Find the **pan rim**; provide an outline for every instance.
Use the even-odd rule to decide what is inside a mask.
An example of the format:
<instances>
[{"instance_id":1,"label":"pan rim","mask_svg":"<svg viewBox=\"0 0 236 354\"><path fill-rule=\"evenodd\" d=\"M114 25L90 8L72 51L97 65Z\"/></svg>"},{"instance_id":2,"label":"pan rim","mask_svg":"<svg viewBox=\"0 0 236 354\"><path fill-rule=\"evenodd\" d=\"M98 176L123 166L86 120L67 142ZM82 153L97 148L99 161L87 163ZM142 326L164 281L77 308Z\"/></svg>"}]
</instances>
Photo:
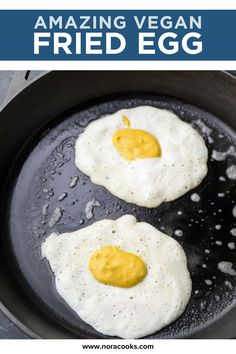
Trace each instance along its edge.
<instances>
[{"instance_id":1,"label":"pan rim","mask_svg":"<svg viewBox=\"0 0 236 354\"><path fill-rule=\"evenodd\" d=\"M33 338L42 338L39 336L33 331L28 328L13 315L2 302L1 300L0 302L0 308L7 317L21 329L22 329L23 332L31 336L33 336ZM44 78L49 76L52 73L50 72L39 78L39 80L43 80ZM226 72L221 72L227 75L229 77L233 78L234 81L235 79L231 74ZM27 88L23 90L20 94L24 91L28 89L31 85L35 84L35 82L32 82ZM196 334L203 329L205 328L203 326L202 328L195 332L195 334ZM227 313L222 313L222 316L218 317L218 319L217 320L224 316ZM8 103L10 104L12 101L12 100ZM230 308L229 311L231 310ZM190 337L191 339L191 334Z\"/></svg>"}]
</instances>

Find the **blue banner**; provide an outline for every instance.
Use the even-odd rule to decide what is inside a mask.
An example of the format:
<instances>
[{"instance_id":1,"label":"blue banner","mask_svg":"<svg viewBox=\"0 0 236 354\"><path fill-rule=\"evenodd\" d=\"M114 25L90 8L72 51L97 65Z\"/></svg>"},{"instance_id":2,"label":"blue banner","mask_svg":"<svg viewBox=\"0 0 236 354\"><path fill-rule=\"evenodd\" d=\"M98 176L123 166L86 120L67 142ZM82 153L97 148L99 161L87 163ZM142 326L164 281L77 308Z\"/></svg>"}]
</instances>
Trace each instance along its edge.
<instances>
[{"instance_id":1,"label":"blue banner","mask_svg":"<svg viewBox=\"0 0 236 354\"><path fill-rule=\"evenodd\" d=\"M236 10L218 10L77 10L1 10L0 15L0 60L131 60L192 60L236 60Z\"/></svg>"}]
</instances>

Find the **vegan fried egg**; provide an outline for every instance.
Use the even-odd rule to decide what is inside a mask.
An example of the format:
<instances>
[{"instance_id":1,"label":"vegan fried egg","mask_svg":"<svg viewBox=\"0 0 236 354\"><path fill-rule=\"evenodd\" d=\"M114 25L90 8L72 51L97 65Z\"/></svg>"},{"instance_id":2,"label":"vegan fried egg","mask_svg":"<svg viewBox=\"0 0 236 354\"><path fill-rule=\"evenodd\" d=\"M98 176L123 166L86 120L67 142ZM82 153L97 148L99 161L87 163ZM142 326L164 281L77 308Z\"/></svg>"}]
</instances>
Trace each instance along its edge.
<instances>
[{"instance_id":1,"label":"vegan fried egg","mask_svg":"<svg viewBox=\"0 0 236 354\"><path fill-rule=\"evenodd\" d=\"M149 224L144 222L137 222L134 216L126 215L116 220L102 220L77 231L60 235L53 233L44 241L41 248L42 256L47 259L53 272L57 291L66 302L78 315L83 320L89 324L102 334L127 338L138 338L154 333L177 319L183 312L189 300L191 292L191 281L187 266L186 257L182 248L175 240L159 231Z\"/></svg>"},{"instance_id":2,"label":"vegan fried egg","mask_svg":"<svg viewBox=\"0 0 236 354\"><path fill-rule=\"evenodd\" d=\"M158 207L162 202L175 200L200 184L207 173L207 164L208 152L203 139L196 130L187 123L183 122L177 115L169 111L149 106L141 106L129 109L123 109L115 113L99 119L89 124L78 138L75 145L75 164L81 171L90 177L93 183L104 186L114 195L127 202L147 207Z\"/></svg>"}]
</instances>

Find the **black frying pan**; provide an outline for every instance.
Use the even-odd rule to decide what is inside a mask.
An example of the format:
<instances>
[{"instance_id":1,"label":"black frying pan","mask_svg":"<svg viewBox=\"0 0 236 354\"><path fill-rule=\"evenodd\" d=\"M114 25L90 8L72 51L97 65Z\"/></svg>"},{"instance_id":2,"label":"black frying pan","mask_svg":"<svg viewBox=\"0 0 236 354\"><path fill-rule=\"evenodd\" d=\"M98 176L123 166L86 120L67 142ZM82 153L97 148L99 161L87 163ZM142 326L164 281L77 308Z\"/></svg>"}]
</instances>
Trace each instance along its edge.
<instances>
[{"instance_id":1,"label":"black frying pan","mask_svg":"<svg viewBox=\"0 0 236 354\"><path fill-rule=\"evenodd\" d=\"M135 215L139 221L146 221L178 240L185 249L193 283L193 293L185 313L174 323L147 338L231 338L236 336L236 309L234 305L235 297L236 277L222 272L217 268L220 261L232 262L236 267L235 251L232 246L236 239L229 231L236 226L236 219L231 212L236 202L235 182L226 176L226 168L236 163L236 157L231 155L223 161L211 160L212 150L225 151L231 146L236 146L236 80L224 72L52 72L31 85L10 102L0 115L0 161L1 170L0 183L2 187L1 204L1 221L0 298L3 310L32 337L53 338L106 338L78 318L55 291L53 277L46 261L40 258L40 244L53 229L59 232L70 231L83 227L103 218L116 218L128 213ZM184 120L195 126L203 135L209 150L209 172L204 181L194 190L201 198L197 204L190 199L192 192L173 202L164 204L155 209L148 209L125 203L112 195L102 187L93 185L87 176L77 170L74 164L74 141L88 123L106 113L111 113L124 107L134 107L141 105L150 105L174 111ZM87 221L84 210L86 202L95 197L103 206L94 210L94 218ZM57 222L53 225L49 221L55 208L60 208ZM203 122L211 131L209 135L199 122ZM178 228L184 232L180 238L174 233Z\"/></svg>"}]
</instances>

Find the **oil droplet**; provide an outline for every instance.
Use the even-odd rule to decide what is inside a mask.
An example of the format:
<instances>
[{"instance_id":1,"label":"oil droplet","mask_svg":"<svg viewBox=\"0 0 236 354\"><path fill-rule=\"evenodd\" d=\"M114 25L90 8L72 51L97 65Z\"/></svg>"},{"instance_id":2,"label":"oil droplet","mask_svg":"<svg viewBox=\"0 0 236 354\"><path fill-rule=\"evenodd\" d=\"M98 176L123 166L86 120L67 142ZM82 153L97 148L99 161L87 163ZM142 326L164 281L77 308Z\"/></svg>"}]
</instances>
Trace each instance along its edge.
<instances>
[{"instance_id":1,"label":"oil droplet","mask_svg":"<svg viewBox=\"0 0 236 354\"><path fill-rule=\"evenodd\" d=\"M79 177L78 176L74 176L74 178L73 176L69 185L70 189L71 188L77 187L76 186L79 180Z\"/></svg>"},{"instance_id":2,"label":"oil droplet","mask_svg":"<svg viewBox=\"0 0 236 354\"><path fill-rule=\"evenodd\" d=\"M88 201L85 207L85 212L87 220L88 219L92 219L94 216L93 209L96 207L101 207L101 203L95 199L90 200L92 201Z\"/></svg>"},{"instance_id":3,"label":"oil droplet","mask_svg":"<svg viewBox=\"0 0 236 354\"><path fill-rule=\"evenodd\" d=\"M193 202L199 202L200 201L200 197L197 193L193 193L190 197Z\"/></svg>"},{"instance_id":4,"label":"oil droplet","mask_svg":"<svg viewBox=\"0 0 236 354\"><path fill-rule=\"evenodd\" d=\"M50 220L49 221L48 225L50 226L48 227L52 227L61 219L63 212L63 210L59 207L57 207L54 211L52 215Z\"/></svg>"}]
</instances>

